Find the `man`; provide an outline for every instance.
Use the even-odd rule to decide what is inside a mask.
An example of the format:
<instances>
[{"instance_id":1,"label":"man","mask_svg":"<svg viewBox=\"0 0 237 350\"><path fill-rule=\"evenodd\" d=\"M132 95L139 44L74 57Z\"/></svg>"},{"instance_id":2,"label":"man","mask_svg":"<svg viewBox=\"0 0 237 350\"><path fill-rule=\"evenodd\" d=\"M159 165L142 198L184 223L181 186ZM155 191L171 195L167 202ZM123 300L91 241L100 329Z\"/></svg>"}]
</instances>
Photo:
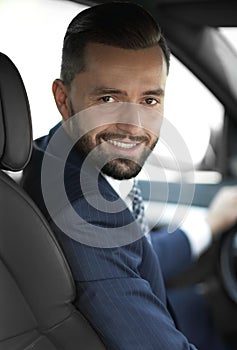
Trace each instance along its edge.
<instances>
[{"instance_id":1,"label":"man","mask_svg":"<svg viewBox=\"0 0 237 350\"><path fill-rule=\"evenodd\" d=\"M176 273L190 264L192 252L188 237L180 229L170 235L150 235L141 215L140 194L129 180L135 178L158 140L163 117L165 83L169 68L169 50L157 24L150 15L139 6L127 3L110 3L84 10L72 20L65 35L60 79L53 82L53 94L63 121L50 131L49 135L35 141L32 160L24 175L23 183L25 188L43 211L52 227L70 265L77 288L77 305L99 334L108 349L143 349L169 350L178 349L196 349L176 327L167 306L165 289L159 259L163 259L163 268ZM118 194L121 180L126 186L122 188L123 195ZM236 218L228 218L228 225L232 224ZM211 215L208 220L212 232Z\"/></svg>"}]
</instances>

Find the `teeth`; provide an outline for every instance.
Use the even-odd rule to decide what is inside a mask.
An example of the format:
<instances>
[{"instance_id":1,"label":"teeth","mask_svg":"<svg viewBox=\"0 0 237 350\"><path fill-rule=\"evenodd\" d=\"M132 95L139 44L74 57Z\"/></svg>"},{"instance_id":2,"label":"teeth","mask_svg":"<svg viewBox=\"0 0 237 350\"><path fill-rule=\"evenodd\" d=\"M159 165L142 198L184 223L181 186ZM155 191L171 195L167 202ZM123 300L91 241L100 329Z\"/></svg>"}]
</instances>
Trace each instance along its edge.
<instances>
[{"instance_id":1,"label":"teeth","mask_svg":"<svg viewBox=\"0 0 237 350\"><path fill-rule=\"evenodd\" d=\"M128 149L135 147L138 144L134 143L125 143L113 140L107 140L107 142L113 145L121 148Z\"/></svg>"}]
</instances>

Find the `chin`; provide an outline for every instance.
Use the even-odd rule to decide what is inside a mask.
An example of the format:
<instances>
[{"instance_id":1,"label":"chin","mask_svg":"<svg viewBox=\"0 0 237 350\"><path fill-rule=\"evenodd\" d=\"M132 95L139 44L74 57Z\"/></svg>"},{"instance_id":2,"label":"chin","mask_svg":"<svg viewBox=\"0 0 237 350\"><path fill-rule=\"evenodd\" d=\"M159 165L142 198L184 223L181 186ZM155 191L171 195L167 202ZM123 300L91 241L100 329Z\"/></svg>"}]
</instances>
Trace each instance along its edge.
<instances>
[{"instance_id":1,"label":"chin","mask_svg":"<svg viewBox=\"0 0 237 350\"><path fill-rule=\"evenodd\" d=\"M141 165L131 160L123 159L116 159L108 163L102 168L102 172L106 175L107 175L115 179L120 180L129 179L137 176L141 170L143 165L144 164Z\"/></svg>"}]
</instances>

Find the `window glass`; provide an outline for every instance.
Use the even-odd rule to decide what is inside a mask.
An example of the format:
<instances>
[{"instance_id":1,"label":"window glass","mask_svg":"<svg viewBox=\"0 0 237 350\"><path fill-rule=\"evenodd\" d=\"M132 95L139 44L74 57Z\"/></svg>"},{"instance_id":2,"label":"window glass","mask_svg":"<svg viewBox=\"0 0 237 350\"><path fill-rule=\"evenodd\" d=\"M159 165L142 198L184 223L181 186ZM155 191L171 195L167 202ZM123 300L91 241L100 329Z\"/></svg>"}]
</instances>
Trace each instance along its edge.
<instances>
[{"instance_id":1,"label":"window glass","mask_svg":"<svg viewBox=\"0 0 237 350\"><path fill-rule=\"evenodd\" d=\"M201 82L184 66L174 57L171 58L171 66L167 84L165 102L165 116L172 124L182 138L188 149L195 169L199 169L195 173L195 180L198 182L219 182L221 178L220 174L214 171L210 171L212 167L216 162L217 153L214 148L219 134L223 126L224 113L223 106ZM184 168L182 151L179 151L179 147L174 144L173 149L170 149L165 141L165 135L161 135L161 139L157 146L155 151L158 157L163 157L162 167L167 179L176 181L179 171L177 171L178 165ZM227 46L231 46L237 55L237 28L219 28L219 29L225 40L218 39L216 43L216 49L221 51L221 57L223 61L223 68L226 64L231 65L232 59L228 53ZM149 167L153 169L148 172L153 176L154 180L159 178L159 173L151 160ZM233 70L233 74L229 78L229 82L236 86L237 70ZM202 170L207 167L209 171L202 172ZM141 175L145 178L145 173ZM164 141L162 143L162 136Z\"/></svg>"},{"instance_id":2,"label":"window glass","mask_svg":"<svg viewBox=\"0 0 237 350\"><path fill-rule=\"evenodd\" d=\"M165 118L168 122L168 128L173 130L162 129L159 141L155 149L155 154L162 159L161 166L165 174L166 179L172 180L176 180L180 172L187 171L192 172L193 169L202 169L202 165L204 157L208 157L210 164L215 164L215 154L211 144L211 139L219 132L223 125L223 117L224 113L222 104L215 97L182 63L172 56L170 70L167 81L165 97L165 110L164 114ZM208 176L200 172L195 174L197 181L201 181L201 177L205 177L205 181L215 182L220 180L220 175L215 172L209 172ZM158 179L158 171L149 169L149 175L152 174L153 179ZM172 132L174 134L173 139L167 139L167 135ZM156 159L151 159L149 166L154 166ZM140 175L145 177L145 174ZM178 144L183 143L181 146Z\"/></svg>"},{"instance_id":3,"label":"window glass","mask_svg":"<svg viewBox=\"0 0 237 350\"><path fill-rule=\"evenodd\" d=\"M19 70L24 82L29 99L32 117L33 129L33 134L34 138L42 136L61 119L55 105L51 89L52 83L54 79L59 77L60 71L61 52L63 39L66 29L68 25L74 16L86 7L75 3L71 1L53 0L0 0L0 51L11 58Z\"/></svg>"},{"instance_id":4,"label":"window glass","mask_svg":"<svg viewBox=\"0 0 237 350\"><path fill-rule=\"evenodd\" d=\"M229 28L223 27L219 28L219 29L222 34L228 41L232 47L236 52L237 54L237 28L233 27L227 27Z\"/></svg>"}]
</instances>

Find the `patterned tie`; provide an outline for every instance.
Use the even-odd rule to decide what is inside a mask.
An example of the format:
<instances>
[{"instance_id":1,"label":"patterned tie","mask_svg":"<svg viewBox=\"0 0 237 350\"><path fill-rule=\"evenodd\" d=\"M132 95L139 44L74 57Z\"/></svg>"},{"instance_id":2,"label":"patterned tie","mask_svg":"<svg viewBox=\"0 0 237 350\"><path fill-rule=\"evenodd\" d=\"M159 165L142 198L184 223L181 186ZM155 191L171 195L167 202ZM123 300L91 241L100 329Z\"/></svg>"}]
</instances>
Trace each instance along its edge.
<instances>
[{"instance_id":1,"label":"patterned tie","mask_svg":"<svg viewBox=\"0 0 237 350\"><path fill-rule=\"evenodd\" d=\"M132 207L135 218L139 224L141 228L142 231L147 238L150 244L151 242L151 241L149 229L148 225L145 219L144 205L142 196L140 188L138 186L136 181L135 180L132 189L129 194L130 197L132 201Z\"/></svg>"}]
</instances>

